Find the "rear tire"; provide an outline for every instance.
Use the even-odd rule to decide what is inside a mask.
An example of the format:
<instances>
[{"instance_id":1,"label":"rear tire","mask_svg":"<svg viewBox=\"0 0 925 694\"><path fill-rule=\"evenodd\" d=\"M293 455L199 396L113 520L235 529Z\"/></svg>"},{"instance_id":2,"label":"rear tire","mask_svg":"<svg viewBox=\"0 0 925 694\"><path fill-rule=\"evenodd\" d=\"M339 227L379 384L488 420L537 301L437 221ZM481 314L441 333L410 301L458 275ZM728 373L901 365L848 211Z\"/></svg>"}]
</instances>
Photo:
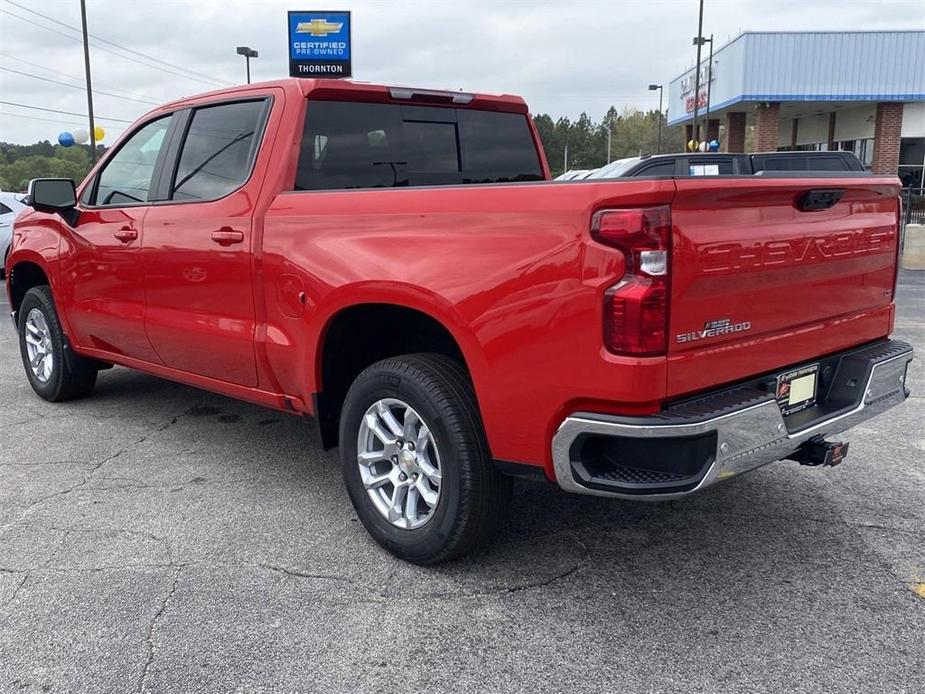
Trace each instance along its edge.
<instances>
[{"instance_id":1,"label":"rear tire","mask_svg":"<svg viewBox=\"0 0 925 694\"><path fill-rule=\"evenodd\" d=\"M92 392L97 376L97 369L94 360L81 357L73 352L62 330L50 288L44 285L27 290L19 308L18 324L21 355L26 375L35 393L45 400L56 402L82 397Z\"/></svg>"},{"instance_id":2,"label":"rear tire","mask_svg":"<svg viewBox=\"0 0 925 694\"><path fill-rule=\"evenodd\" d=\"M424 565L448 561L465 555L492 537L509 504L512 481L494 468L481 422L472 385L464 368L456 361L440 355L414 354L386 359L367 368L357 377L346 395L340 423L340 447L343 473L350 498L363 525L378 543L403 560Z\"/></svg>"}]
</instances>

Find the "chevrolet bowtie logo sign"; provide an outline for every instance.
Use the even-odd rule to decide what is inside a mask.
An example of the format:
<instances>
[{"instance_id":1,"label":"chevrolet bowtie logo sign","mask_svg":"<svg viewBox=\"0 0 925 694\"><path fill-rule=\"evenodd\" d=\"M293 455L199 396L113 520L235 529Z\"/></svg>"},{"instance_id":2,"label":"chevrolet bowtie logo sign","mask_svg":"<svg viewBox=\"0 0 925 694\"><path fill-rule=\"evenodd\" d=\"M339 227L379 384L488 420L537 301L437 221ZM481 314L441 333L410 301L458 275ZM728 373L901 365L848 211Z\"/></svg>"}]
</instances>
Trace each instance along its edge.
<instances>
[{"instance_id":1,"label":"chevrolet bowtie logo sign","mask_svg":"<svg viewBox=\"0 0 925 694\"><path fill-rule=\"evenodd\" d=\"M299 22L296 29L296 34L309 34L314 37L325 37L333 33L337 33L343 28L343 23L330 22L324 19L318 18L314 18L307 22Z\"/></svg>"},{"instance_id":2,"label":"chevrolet bowtie logo sign","mask_svg":"<svg viewBox=\"0 0 925 694\"><path fill-rule=\"evenodd\" d=\"M307 78L347 78L352 76L351 53L351 13L347 11L288 11L287 16L289 47L289 76Z\"/></svg>"}]
</instances>

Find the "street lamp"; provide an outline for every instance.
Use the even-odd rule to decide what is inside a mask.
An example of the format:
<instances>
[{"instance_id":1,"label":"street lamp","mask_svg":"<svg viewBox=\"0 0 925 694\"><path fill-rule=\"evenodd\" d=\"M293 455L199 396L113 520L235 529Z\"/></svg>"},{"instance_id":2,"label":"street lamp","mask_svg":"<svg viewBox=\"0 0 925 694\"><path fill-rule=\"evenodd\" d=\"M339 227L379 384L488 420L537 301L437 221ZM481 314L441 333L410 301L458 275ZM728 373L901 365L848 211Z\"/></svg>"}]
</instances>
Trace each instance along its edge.
<instances>
[{"instance_id":1,"label":"street lamp","mask_svg":"<svg viewBox=\"0 0 925 694\"><path fill-rule=\"evenodd\" d=\"M701 49L705 41L702 35L703 17L704 1L699 0L699 13L697 35L693 40L693 45L697 46L696 57L695 82L693 104L693 140L699 141L698 122L700 77Z\"/></svg>"},{"instance_id":2,"label":"street lamp","mask_svg":"<svg viewBox=\"0 0 925 694\"><path fill-rule=\"evenodd\" d=\"M661 144L662 109L663 85L657 84L649 84L647 88L651 91L658 90L659 94L658 120L657 133L657 153L660 154Z\"/></svg>"},{"instance_id":3,"label":"street lamp","mask_svg":"<svg viewBox=\"0 0 925 694\"><path fill-rule=\"evenodd\" d=\"M705 124L706 140L709 140L710 128L709 120L710 114L710 107L712 78L713 56L714 39L713 34L708 38L701 37L701 42L710 44L710 50L709 54L706 79L707 79L707 92L706 101Z\"/></svg>"},{"instance_id":4,"label":"street lamp","mask_svg":"<svg viewBox=\"0 0 925 694\"><path fill-rule=\"evenodd\" d=\"M237 54L245 57L246 61L246 65L247 83L250 84L250 58L258 58L258 51L257 51L245 46L239 46L236 50Z\"/></svg>"}]
</instances>

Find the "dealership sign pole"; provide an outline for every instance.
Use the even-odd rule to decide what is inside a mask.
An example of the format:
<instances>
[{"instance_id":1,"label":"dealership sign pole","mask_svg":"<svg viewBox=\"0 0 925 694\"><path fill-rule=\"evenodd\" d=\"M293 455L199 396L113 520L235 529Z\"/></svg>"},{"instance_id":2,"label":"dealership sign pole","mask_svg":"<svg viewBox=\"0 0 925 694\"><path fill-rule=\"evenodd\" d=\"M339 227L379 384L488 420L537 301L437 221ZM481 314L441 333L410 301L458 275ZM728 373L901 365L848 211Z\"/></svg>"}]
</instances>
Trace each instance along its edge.
<instances>
[{"instance_id":1,"label":"dealership sign pole","mask_svg":"<svg viewBox=\"0 0 925 694\"><path fill-rule=\"evenodd\" d=\"M351 32L351 13L347 11L330 12L288 11L289 64L289 74L293 77L314 77L343 78L352 77Z\"/></svg>"}]
</instances>

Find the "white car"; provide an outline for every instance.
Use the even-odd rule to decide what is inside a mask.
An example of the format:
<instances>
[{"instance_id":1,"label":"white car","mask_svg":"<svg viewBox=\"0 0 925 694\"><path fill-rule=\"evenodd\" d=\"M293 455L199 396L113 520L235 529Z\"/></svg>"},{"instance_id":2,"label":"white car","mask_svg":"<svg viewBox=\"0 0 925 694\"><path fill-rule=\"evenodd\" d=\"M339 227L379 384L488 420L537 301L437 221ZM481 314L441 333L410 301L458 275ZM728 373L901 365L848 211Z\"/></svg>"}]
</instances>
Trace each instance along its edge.
<instances>
[{"instance_id":1,"label":"white car","mask_svg":"<svg viewBox=\"0 0 925 694\"><path fill-rule=\"evenodd\" d=\"M582 178L590 172L590 170L569 170L555 178L554 180L558 181L575 180Z\"/></svg>"},{"instance_id":2,"label":"white car","mask_svg":"<svg viewBox=\"0 0 925 694\"><path fill-rule=\"evenodd\" d=\"M12 227L13 221L17 214L26 207L23 203L21 195L7 192L0 192L0 279L5 278L5 262L9 251L12 238Z\"/></svg>"}]
</instances>

